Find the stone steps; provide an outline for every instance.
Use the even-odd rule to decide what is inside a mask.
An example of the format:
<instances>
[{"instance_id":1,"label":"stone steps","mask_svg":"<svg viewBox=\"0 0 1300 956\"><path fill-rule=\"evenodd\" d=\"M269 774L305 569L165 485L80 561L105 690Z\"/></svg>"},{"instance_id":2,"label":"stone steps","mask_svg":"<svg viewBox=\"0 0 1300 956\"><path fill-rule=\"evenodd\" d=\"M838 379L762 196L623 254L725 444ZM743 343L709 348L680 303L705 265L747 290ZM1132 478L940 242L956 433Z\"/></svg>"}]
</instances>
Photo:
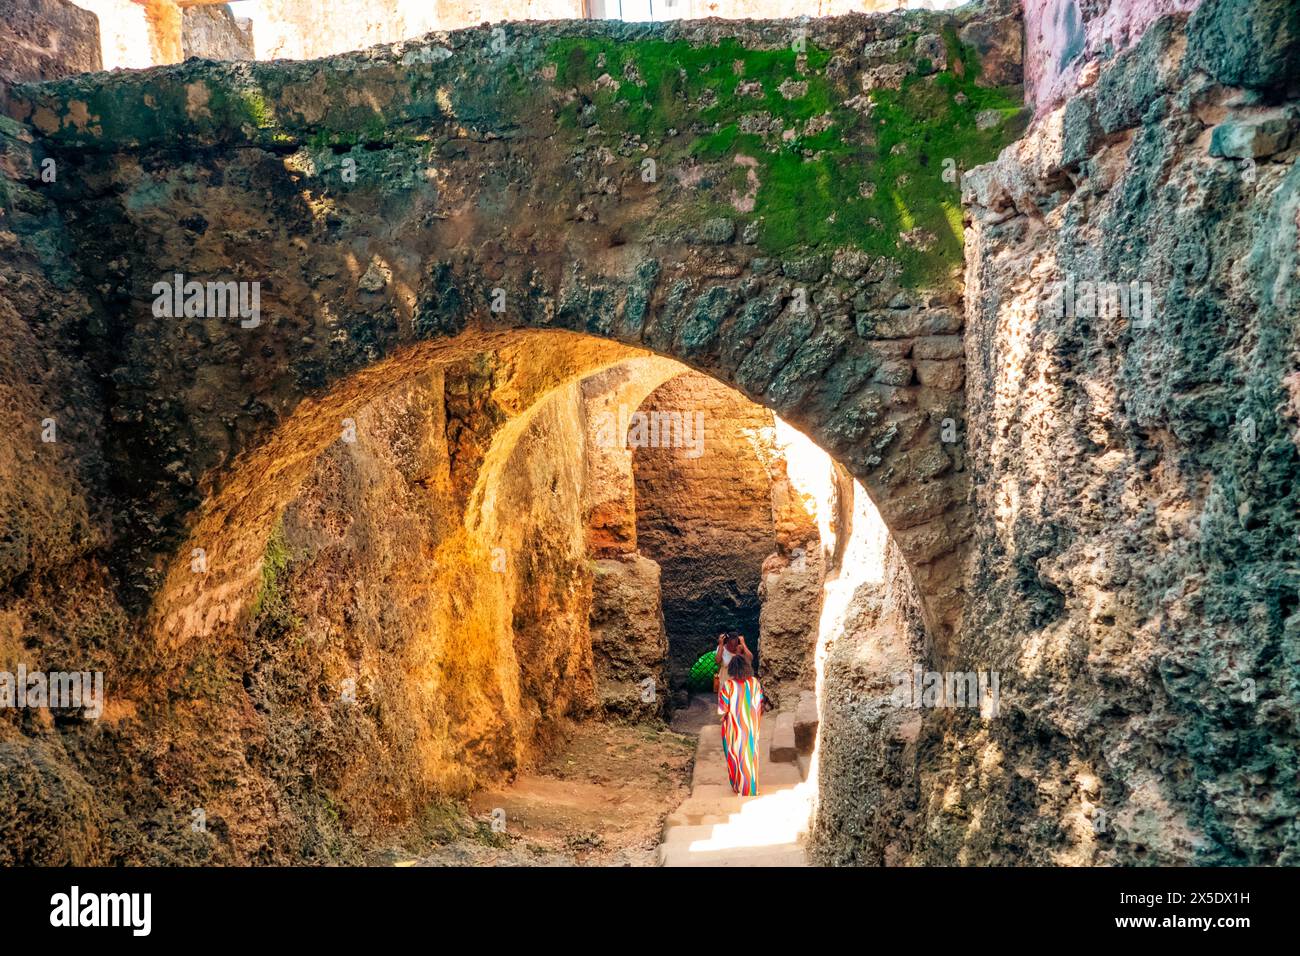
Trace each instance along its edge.
<instances>
[{"instance_id":1,"label":"stone steps","mask_svg":"<svg viewBox=\"0 0 1300 956\"><path fill-rule=\"evenodd\" d=\"M807 755L800 753L796 762L801 779L808 780L811 769L811 755Z\"/></svg>"},{"instance_id":2,"label":"stone steps","mask_svg":"<svg viewBox=\"0 0 1300 956\"><path fill-rule=\"evenodd\" d=\"M770 721L771 738L769 755L772 762L779 763L795 763L798 755L795 742L794 717L793 711L776 714L775 719Z\"/></svg>"},{"instance_id":3,"label":"stone steps","mask_svg":"<svg viewBox=\"0 0 1300 956\"><path fill-rule=\"evenodd\" d=\"M815 693L811 692L803 692L793 715L795 743L798 754L805 756L811 755L815 747L819 723L819 715Z\"/></svg>"},{"instance_id":4,"label":"stone steps","mask_svg":"<svg viewBox=\"0 0 1300 956\"><path fill-rule=\"evenodd\" d=\"M807 866L806 856L802 845L793 844L779 847L756 847L708 852L692 852L689 848L661 846L658 855L659 865L678 867L800 867Z\"/></svg>"},{"instance_id":5,"label":"stone steps","mask_svg":"<svg viewBox=\"0 0 1300 956\"><path fill-rule=\"evenodd\" d=\"M778 790L765 792L763 796L741 797L734 795L720 797L694 795L669 815L665 824L665 840L669 829L680 826L713 825L729 824L744 820L771 819L778 816L786 816L806 824L799 816L806 797L797 787L791 786Z\"/></svg>"},{"instance_id":6,"label":"stone steps","mask_svg":"<svg viewBox=\"0 0 1300 956\"><path fill-rule=\"evenodd\" d=\"M807 866L802 841L807 832L811 810L811 790L804 782L808 761L798 746L808 739L807 707L801 716L797 710L765 716L759 736L759 796L741 797L732 792L727 776L720 731L717 723L706 724L700 731L692 777L692 795L666 819L657 857L662 866ZM815 705L811 739L815 741Z\"/></svg>"}]
</instances>

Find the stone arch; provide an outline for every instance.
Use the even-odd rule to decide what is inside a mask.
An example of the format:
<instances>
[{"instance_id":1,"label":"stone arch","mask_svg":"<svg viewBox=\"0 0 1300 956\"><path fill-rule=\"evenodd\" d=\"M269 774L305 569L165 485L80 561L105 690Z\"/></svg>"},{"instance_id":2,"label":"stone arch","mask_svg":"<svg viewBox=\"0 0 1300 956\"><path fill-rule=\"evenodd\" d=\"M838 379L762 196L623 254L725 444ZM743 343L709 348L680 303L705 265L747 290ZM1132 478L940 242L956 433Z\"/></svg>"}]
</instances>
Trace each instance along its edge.
<instances>
[{"instance_id":1,"label":"stone arch","mask_svg":"<svg viewBox=\"0 0 1300 956\"><path fill-rule=\"evenodd\" d=\"M805 432L868 489L913 572L937 648L948 647L960 622L962 555L971 531L961 447L963 364L957 188L941 178L925 143L940 139L962 169L993 156L1013 132L1005 120L1020 107L1007 64L980 61L1020 24L1004 10L975 8L889 18L841 17L793 27L788 22L633 24L574 22L467 30L309 63L201 63L17 89L14 109L41 133L40 148L61 161L56 198L68 210L104 310L89 336L110 388L109 460L129 507L119 521L125 577L142 604L153 603L184 545L219 515L210 508L260 467L287 471L325 438L299 412L334 410L405 365L525 330L578 333L674 359L721 380ZM185 283L258 291L257 315L186 314ZM815 163L811 191L782 192L787 164ZM738 105L752 92L756 111L718 114L719 88ZM907 129L866 121L879 109L908 119ZM274 465L264 449L296 441Z\"/></svg>"},{"instance_id":2,"label":"stone arch","mask_svg":"<svg viewBox=\"0 0 1300 956\"><path fill-rule=\"evenodd\" d=\"M161 559L162 580L151 610L149 628L166 647L184 658L187 644L219 633L249 611L269 531L315 459L329 444L340 440L351 411L427 369L467 361L490 349L507 372L493 387L494 399L506 416L470 476L465 503L468 530L490 537L497 518L493 511L494 488L514 446L546 399L560 388L604 370L614 371L634 358L649 366L650 372L634 384L630 393L643 398L658 383L680 374L683 366L654 357L653 353L583 333L530 329L470 329L451 338L401 347L389 357L348 376L320 396L303 396L268 428L266 437L241 450L229 464L198 475L194 484L206 491L203 500L183 518L187 530L181 544ZM194 574L193 558L202 547L206 564L203 574Z\"/></svg>"},{"instance_id":3,"label":"stone arch","mask_svg":"<svg viewBox=\"0 0 1300 956\"><path fill-rule=\"evenodd\" d=\"M466 530L491 535L494 487L513 448L549 395L566 384L639 354L608 342L556 332L513 334L499 332L488 334L467 333L433 347L411 348L348 378L322 397L300 401L261 442L241 453L230 466L199 478L207 495L188 517L184 543L163 561L161 586L151 608L149 629L175 651L194 640L208 637L240 619L254 596L266 541L276 517L294 495L315 460L331 443L342 440L358 408L425 372L469 361L486 351L495 351L507 373L492 385L493 412L500 419L488 445L461 475ZM203 573L192 568L196 549L202 549Z\"/></svg>"}]
</instances>

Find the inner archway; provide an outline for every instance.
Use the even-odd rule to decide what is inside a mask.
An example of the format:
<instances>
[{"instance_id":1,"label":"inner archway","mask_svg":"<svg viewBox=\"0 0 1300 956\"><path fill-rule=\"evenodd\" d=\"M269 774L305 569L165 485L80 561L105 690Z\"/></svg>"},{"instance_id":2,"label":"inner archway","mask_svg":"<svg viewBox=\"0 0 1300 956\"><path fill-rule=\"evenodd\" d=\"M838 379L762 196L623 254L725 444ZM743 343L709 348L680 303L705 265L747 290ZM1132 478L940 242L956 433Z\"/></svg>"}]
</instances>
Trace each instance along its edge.
<instances>
[{"instance_id":1,"label":"inner archway","mask_svg":"<svg viewBox=\"0 0 1300 956\"><path fill-rule=\"evenodd\" d=\"M764 561L777 550L770 468L775 455L773 415L701 373L686 373L661 384L630 416L628 442L634 447L637 535L640 552L660 564L665 622L669 646L668 680L676 695L683 690L691 665L703 654L715 649L720 632L741 632L760 660L765 652L759 641L760 587Z\"/></svg>"},{"instance_id":2,"label":"inner archway","mask_svg":"<svg viewBox=\"0 0 1300 956\"><path fill-rule=\"evenodd\" d=\"M853 528L843 513L831 459L807 441L796 457L772 415L720 383L673 361L570 333L520 332L458 339L454 349L409 356L298 408L280 431L238 463L199 517L159 595L149 639L167 658L174 695L203 706L179 710L169 725L178 739L220 739L222 715L248 709L286 774L257 775L249 765L245 785L267 787L297 808L284 834L257 833L258 799L228 800L198 754L179 747L170 759L190 776L194 803L228 827L226 852L276 854L282 839L341 840L343 836L309 809L329 801L350 833L406 826L432 801L493 793L516 777L526 792L556 749L629 725L655 726L686 704L664 623L659 564L644 538L645 486L637 488L636 459L643 451L666 452L717 470L716 481L731 486L740 461L766 526L747 587L759 673L788 727L789 744L772 758L771 787L792 787L809 778L817 715L803 716L804 739L794 745L795 710L815 691L814 661L827 640L822 597L835 577L859 572L840 561ZM680 417L702 414L708 424L699 440L664 430L662 447L642 448L634 417L673 401ZM677 517L674 533L691 542L733 527L707 509ZM820 492L802 476L814 452L824 473ZM356 741L352 759L337 763L340 736ZM292 767L313 766L310 785ZM493 798L514 808L509 787ZM697 571L718 555L704 551Z\"/></svg>"}]
</instances>

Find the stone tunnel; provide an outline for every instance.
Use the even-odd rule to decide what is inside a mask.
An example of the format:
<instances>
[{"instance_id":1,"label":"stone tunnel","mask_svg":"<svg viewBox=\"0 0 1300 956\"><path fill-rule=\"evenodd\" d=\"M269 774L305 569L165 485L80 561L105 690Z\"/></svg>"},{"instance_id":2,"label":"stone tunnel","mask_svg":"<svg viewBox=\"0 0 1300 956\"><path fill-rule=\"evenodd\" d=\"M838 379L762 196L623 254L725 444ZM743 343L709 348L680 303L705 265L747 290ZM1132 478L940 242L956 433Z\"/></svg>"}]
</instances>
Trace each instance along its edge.
<instances>
[{"instance_id":1,"label":"stone tunnel","mask_svg":"<svg viewBox=\"0 0 1300 956\"><path fill-rule=\"evenodd\" d=\"M286 860L293 853L264 835L278 822L313 818L280 777L294 731L270 719L283 641L310 613L269 604L289 553L344 518L325 480L389 489L395 522L435 521L423 538L380 528L384 502L370 499L372 551L406 555L398 566L341 563L312 586L326 596L380 578L332 628L400 604L384 626L410 674L426 652L398 635L428 607L391 595L446 590L461 665L440 673L438 691L376 670L373 700L430 718L415 732L339 721L314 753L332 800L360 808L368 783L337 764L356 733L417 758L436 742L438 765L387 804L356 811L365 828L414 817L430 795L462 794L552 746L557 718L587 708L601 647L576 595L636 552L634 459L604 460L619 490L583 512L581 536L536 502L578 480L537 436L594 448L579 421L599 400L639 407L675 376L698 374L745 397L759 432L776 416L827 454L840 489L861 488L889 537L888 587L861 627L819 661L821 793L812 843L823 863L1295 862L1295 744L1300 377L1294 316L1300 189L1294 162L1300 28L1288 3L1251 0L1252 27L1214 0L1156 18L1055 102L1028 100L1027 22L1019 4L990 0L950 10L792 20L507 23L445 32L312 61L206 61L0 86L1 317L14 348L0 370L7 398L0 589L5 660L31 652L47 666L90 659L115 677L116 708L98 731L70 719L6 730L15 807L57 791L95 861ZM1002 671L999 717L890 709L897 672ZM107 819L163 820L187 811L168 797L231 771L256 797L207 843ZM1076 277L1155 287L1156 322L1074 305ZM94 753L113 753L149 784L141 805L104 810L86 795ZM510 560L512 611L475 606L473 586L500 550ZM476 667L507 688L508 731L482 718ZM393 490L398 476L451 515L428 520ZM347 463L357 437L384 445L383 468ZM265 643L275 664L264 671L244 659ZM779 533L769 538L785 557L803 538ZM66 862L67 847L50 844L31 855ZM570 625L586 640L571 647L555 635Z\"/></svg>"}]
</instances>

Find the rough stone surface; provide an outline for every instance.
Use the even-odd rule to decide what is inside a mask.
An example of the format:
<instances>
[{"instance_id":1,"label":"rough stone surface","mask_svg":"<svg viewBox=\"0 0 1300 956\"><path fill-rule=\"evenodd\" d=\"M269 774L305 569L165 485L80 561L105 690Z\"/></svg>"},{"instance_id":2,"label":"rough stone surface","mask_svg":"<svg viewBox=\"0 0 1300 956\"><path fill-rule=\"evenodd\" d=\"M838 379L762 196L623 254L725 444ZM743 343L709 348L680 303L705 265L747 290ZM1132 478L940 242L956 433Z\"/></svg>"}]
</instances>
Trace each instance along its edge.
<instances>
[{"instance_id":1,"label":"rough stone surface","mask_svg":"<svg viewBox=\"0 0 1300 956\"><path fill-rule=\"evenodd\" d=\"M1193 11L1202 0L1025 0L1025 48L1024 59L1026 98L1042 116L1095 80L1099 64L1137 43L1150 25L1164 14Z\"/></svg>"},{"instance_id":2,"label":"rough stone surface","mask_svg":"<svg viewBox=\"0 0 1300 956\"><path fill-rule=\"evenodd\" d=\"M153 65L175 63L183 59L182 46L182 8L173 0L74 0L78 6L95 14L99 20L104 69L142 69Z\"/></svg>"},{"instance_id":3,"label":"rough stone surface","mask_svg":"<svg viewBox=\"0 0 1300 956\"><path fill-rule=\"evenodd\" d=\"M1214 127L1210 145L1210 154L1218 157L1255 160L1270 156L1286 148L1295 131L1296 121L1293 117L1280 116L1264 120L1235 123L1221 123Z\"/></svg>"},{"instance_id":4,"label":"rough stone surface","mask_svg":"<svg viewBox=\"0 0 1300 956\"><path fill-rule=\"evenodd\" d=\"M252 22L246 18L236 18L228 4L186 6L182 10L182 50L184 58L195 57L217 60L239 60L254 59L255 53Z\"/></svg>"},{"instance_id":5,"label":"rough stone surface","mask_svg":"<svg viewBox=\"0 0 1300 956\"><path fill-rule=\"evenodd\" d=\"M99 70L101 66L98 23L96 16L65 0L0 0L0 82L9 83L49 80L77 73Z\"/></svg>"},{"instance_id":6,"label":"rough stone surface","mask_svg":"<svg viewBox=\"0 0 1300 956\"><path fill-rule=\"evenodd\" d=\"M902 865L913 855L920 794L918 784L918 741L922 720L920 710L898 707L892 698L896 674L905 673L927 654L926 638L911 579L896 547L886 549L884 580L860 585L852 598L844 629L825 647L818 750L819 795L810 844L811 859L822 865Z\"/></svg>"},{"instance_id":7,"label":"rough stone surface","mask_svg":"<svg viewBox=\"0 0 1300 956\"><path fill-rule=\"evenodd\" d=\"M606 714L622 718L642 719L663 714L667 695L664 664L669 653L660 594L660 569L656 563L642 556L630 554L617 559L602 559L594 562L593 597L590 621L592 651L595 664L596 688L600 704Z\"/></svg>"},{"instance_id":8,"label":"rough stone surface","mask_svg":"<svg viewBox=\"0 0 1300 956\"><path fill-rule=\"evenodd\" d=\"M1040 120L1028 137L964 179L969 213L966 340L969 459L977 544L961 641L892 655L841 639L830 652L823 705L822 798L816 842L824 861L966 864L1296 864L1296 824L1300 635L1296 571L1300 563L1300 337L1295 319L1300 261L1300 168L1293 145L1250 163L1209 148L1224 128L1285 115L1295 103L1257 96L1295 56L1297 39L1278 20L1292 4L1204 2L1194 15L1158 19L1080 95ZM890 671L915 664L939 671L999 673L999 713L921 708L905 729L885 699ZM1065 283L1150 283L1152 310L1109 308L1061 298Z\"/></svg>"},{"instance_id":9,"label":"rough stone surface","mask_svg":"<svg viewBox=\"0 0 1300 956\"><path fill-rule=\"evenodd\" d=\"M626 432L632 416L648 395L667 380L683 373L684 366L671 360L649 357L621 363L582 380L583 404L586 417L587 479L584 494L589 553L594 557L616 557L637 552L635 486L633 471L633 449L628 445Z\"/></svg>"},{"instance_id":10,"label":"rough stone surface","mask_svg":"<svg viewBox=\"0 0 1300 956\"><path fill-rule=\"evenodd\" d=\"M929 774L963 780L960 815L931 801L928 860L1038 858L1046 862L1280 864L1296 862L1297 690L1297 544L1300 527L1300 440L1294 406L1300 169L1293 149L1250 167L1206 154L1217 127L1259 114L1217 83L1262 84L1280 61L1241 45L1207 77L1201 52L1220 46L1225 15L1241 23L1271 21L1286 4L1205 2L1191 18L1162 20L1074 107L1142 119L1085 150L1086 160L1062 175L1052 122L1027 143L1042 159L1011 149L985 174L981 197L1014 195L1024 182L1039 199L1036 209L1015 199L1016 216L1003 220L998 199L975 203L968 280L967 352L982 357L970 366L971 454L980 534L962 660L1002 669L1002 716L982 727L960 755L950 749ZM1151 283L1153 315L1059 316L1035 302L1067 275L1095 281ZM1004 820L999 840L976 834L967 820ZM1294 58L1300 35L1295 33L1280 59Z\"/></svg>"},{"instance_id":11,"label":"rough stone surface","mask_svg":"<svg viewBox=\"0 0 1300 956\"><path fill-rule=\"evenodd\" d=\"M104 863L102 833L105 828L103 806L89 784L58 753L53 734L41 739L0 740L0 834L4 847L1 858L10 863L17 861L43 866L92 866Z\"/></svg>"},{"instance_id":12,"label":"rough stone surface","mask_svg":"<svg viewBox=\"0 0 1300 956\"><path fill-rule=\"evenodd\" d=\"M674 691L682 687L691 664L704 652L716 647L720 631L741 631L760 658L764 651L759 640L760 575L764 560L775 547L770 473L766 464L771 455L772 415L714 380L698 373L687 373L660 385L641 405L640 412L669 421L673 415L693 425L703 424L702 442L693 447L675 446L664 430L658 447L637 447L634 452L637 534L640 551L660 565L664 617L669 646L669 681Z\"/></svg>"},{"instance_id":13,"label":"rough stone surface","mask_svg":"<svg viewBox=\"0 0 1300 956\"><path fill-rule=\"evenodd\" d=\"M762 603L759 621L763 689L783 708L789 691L791 700L797 699L798 692L814 684L814 654L825 572L821 548L817 538L806 541L793 561L788 555L773 554L764 562L759 595Z\"/></svg>"}]
</instances>

